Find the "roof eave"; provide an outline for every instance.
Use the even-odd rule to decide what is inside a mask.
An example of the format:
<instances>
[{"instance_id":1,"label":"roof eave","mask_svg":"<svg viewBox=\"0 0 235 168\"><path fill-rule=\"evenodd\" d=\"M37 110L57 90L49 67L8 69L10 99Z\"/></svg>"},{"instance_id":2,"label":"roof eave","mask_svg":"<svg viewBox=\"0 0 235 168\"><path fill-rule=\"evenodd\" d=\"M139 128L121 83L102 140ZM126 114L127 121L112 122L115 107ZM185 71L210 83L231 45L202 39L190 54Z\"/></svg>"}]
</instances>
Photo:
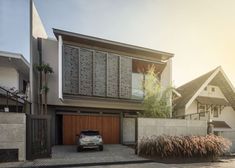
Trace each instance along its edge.
<instances>
[{"instance_id":1,"label":"roof eave","mask_svg":"<svg viewBox=\"0 0 235 168\"><path fill-rule=\"evenodd\" d=\"M113 49L118 48L126 52L127 51L135 52L152 56L153 58L154 56L163 61L166 61L174 56L174 54L160 51L142 47L132 45L118 42L113 41L99 38L85 35L80 34L62 30L56 29L53 28L53 31L57 39L60 34L65 41L67 41L65 40L76 42L86 41L87 43L92 45L96 44L96 45L105 47Z\"/></svg>"},{"instance_id":2,"label":"roof eave","mask_svg":"<svg viewBox=\"0 0 235 168\"><path fill-rule=\"evenodd\" d=\"M30 63L26 60L22 54L18 53L8 52L4 51L0 51L0 56L5 57L18 59L22 61L29 70L30 67Z\"/></svg>"}]
</instances>

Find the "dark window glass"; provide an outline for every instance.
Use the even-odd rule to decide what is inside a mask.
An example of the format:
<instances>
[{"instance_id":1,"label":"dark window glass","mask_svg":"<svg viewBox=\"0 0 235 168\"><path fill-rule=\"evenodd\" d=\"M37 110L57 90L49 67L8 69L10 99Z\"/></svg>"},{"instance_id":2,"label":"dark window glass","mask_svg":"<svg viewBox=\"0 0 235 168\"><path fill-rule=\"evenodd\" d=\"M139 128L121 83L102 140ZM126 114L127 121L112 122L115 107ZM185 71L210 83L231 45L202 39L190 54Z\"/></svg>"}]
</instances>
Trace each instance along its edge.
<instances>
[{"instance_id":1,"label":"dark window glass","mask_svg":"<svg viewBox=\"0 0 235 168\"><path fill-rule=\"evenodd\" d=\"M213 88L212 86L211 91L214 92L215 90L214 86Z\"/></svg>"}]
</instances>

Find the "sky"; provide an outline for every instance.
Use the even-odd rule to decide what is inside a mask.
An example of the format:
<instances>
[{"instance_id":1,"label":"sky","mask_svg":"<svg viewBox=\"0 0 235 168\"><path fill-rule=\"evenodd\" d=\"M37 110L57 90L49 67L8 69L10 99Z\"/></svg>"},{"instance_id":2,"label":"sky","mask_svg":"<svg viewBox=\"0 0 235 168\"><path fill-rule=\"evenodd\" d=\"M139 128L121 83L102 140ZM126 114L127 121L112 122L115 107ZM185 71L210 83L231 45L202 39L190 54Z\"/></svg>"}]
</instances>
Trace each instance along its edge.
<instances>
[{"instance_id":1,"label":"sky","mask_svg":"<svg viewBox=\"0 0 235 168\"><path fill-rule=\"evenodd\" d=\"M177 87L221 65L234 86L235 84L235 0L117 0L35 0L35 4L46 30L50 38L55 38L51 28L56 28L92 36L149 48L166 52L174 53L172 72L173 74L173 84ZM28 39L29 37L27 19L28 21L28 4L29 0L0 0L0 50L6 50L20 52L28 59L29 58Z\"/></svg>"}]
</instances>

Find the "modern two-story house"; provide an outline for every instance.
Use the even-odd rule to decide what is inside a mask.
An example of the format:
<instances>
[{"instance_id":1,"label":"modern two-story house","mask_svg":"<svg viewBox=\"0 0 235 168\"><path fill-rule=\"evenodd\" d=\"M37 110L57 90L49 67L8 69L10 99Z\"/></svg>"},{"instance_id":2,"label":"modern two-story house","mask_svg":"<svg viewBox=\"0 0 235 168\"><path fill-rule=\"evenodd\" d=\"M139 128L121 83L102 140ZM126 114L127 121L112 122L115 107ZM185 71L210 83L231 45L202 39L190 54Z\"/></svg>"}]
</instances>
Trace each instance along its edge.
<instances>
[{"instance_id":1,"label":"modern two-story house","mask_svg":"<svg viewBox=\"0 0 235 168\"><path fill-rule=\"evenodd\" d=\"M217 67L217 68L177 88L177 91L181 94L180 98L176 100L176 104L174 112L174 117L195 120L206 120L212 122L214 126L214 132L218 133L222 131L227 131L235 129L235 90L232 84L226 75L221 67Z\"/></svg>"},{"instance_id":2,"label":"modern two-story house","mask_svg":"<svg viewBox=\"0 0 235 168\"><path fill-rule=\"evenodd\" d=\"M133 143L137 140L136 119L137 115L142 109L143 92L141 86L148 68L152 65L156 67L158 74L163 86L169 86L171 83L172 60L173 54L168 53L131 45L93 37L79 34L62 30L53 29L56 39L41 38L37 41L39 44L38 53L40 53L42 62L50 64L54 71L49 77L49 89L48 97L49 113L52 117L52 144L64 144L66 145L75 144L76 135L82 130L87 129L94 129L100 131L105 143L109 144L128 143Z\"/></svg>"}]
</instances>

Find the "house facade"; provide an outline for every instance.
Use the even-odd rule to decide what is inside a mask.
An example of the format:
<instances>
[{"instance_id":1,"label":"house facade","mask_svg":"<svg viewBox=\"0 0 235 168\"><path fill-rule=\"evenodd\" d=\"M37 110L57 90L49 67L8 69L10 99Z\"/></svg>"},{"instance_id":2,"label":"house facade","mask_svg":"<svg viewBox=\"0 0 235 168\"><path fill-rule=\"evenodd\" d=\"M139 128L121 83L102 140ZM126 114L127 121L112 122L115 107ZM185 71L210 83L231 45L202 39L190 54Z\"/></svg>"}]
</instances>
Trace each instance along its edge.
<instances>
[{"instance_id":1,"label":"house facade","mask_svg":"<svg viewBox=\"0 0 235 168\"><path fill-rule=\"evenodd\" d=\"M12 111L16 112L16 110L19 110L23 108L18 109L16 108L16 104L15 100L6 98L7 92L15 93L16 94L24 98L28 98L29 94L28 95L29 79L29 68L30 66L28 62L24 58L21 54L14 53L2 51L0 51L0 103L0 110L1 112L8 111Z\"/></svg>"},{"instance_id":2,"label":"house facade","mask_svg":"<svg viewBox=\"0 0 235 168\"><path fill-rule=\"evenodd\" d=\"M49 90L48 97L49 113L52 117L52 144L61 144L68 145L75 144L76 135L82 130L87 129L94 129L100 131L105 143L109 144L128 143L134 143L137 139L137 122L136 118L138 113L142 110L143 91L141 86L147 71L150 66L155 66L159 77L163 86L169 86L171 82L171 62L172 54L130 45L75 33L62 30L53 29L56 39L41 38L37 41L40 47L36 53L41 53L41 61L49 64L55 72L49 76L48 84Z\"/></svg>"},{"instance_id":3,"label":"house facade","mask_svg":"<svg viewBox=\"0 0 235 168\"><path fill-rule=\"evenodd\" d=\"M231 131L235 129L235 91L233 86L226 75L221 67L215 69L187 83L176 89L181 94L181 98L176 100L176 105L174 111L174 117L178 118L182 118L194 120L206 120L211 122L214 126L214 133L219 134L224 131Z\"/></svg>"},{"instance_id":4,"label":"house facade","mask_svg":"<svg viewBox=\"0 0 235 168\"><path fill-rule=\"evenodd\" d=\"M20 54L2 51L0 51L0 86L5 88L8 89L15 88L13 89L23 92L27 91L26 90L26 86L29 81L29 66L30 66L27 60L25 60L23 56Z\"/></svg>"}]
</instances>

